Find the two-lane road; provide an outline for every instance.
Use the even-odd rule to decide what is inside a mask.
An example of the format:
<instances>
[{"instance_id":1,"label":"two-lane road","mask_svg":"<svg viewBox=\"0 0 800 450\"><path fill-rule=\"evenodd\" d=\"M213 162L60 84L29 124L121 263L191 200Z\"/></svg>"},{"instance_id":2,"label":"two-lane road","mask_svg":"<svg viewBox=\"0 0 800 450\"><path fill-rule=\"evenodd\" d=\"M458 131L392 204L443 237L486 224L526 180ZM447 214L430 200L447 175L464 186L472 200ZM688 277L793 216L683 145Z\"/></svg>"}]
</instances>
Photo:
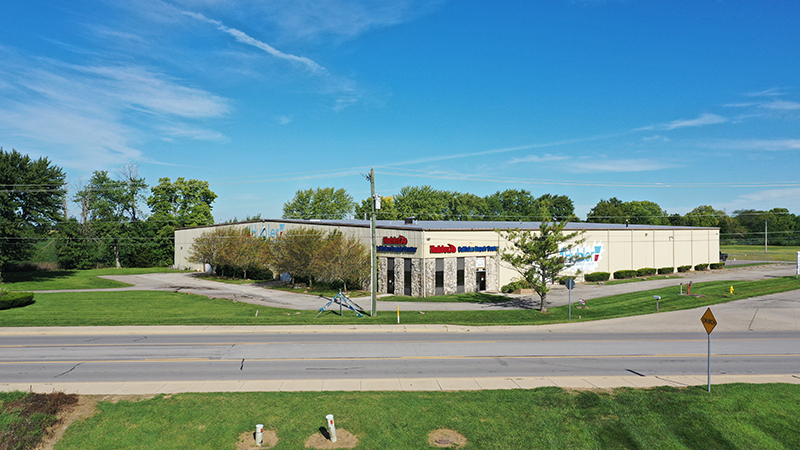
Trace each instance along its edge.
<instances>
[{"instance_id":1,"label":"two-lane road","mask_svg":"<svg viewBox=\"0 0 800 450\"><path fill-rule=\"evenodd\" d=\"M531 333L506 332L454 333L407 333L363 332L356 334L283 334L277 333L124 335L6 336L0 346L0 380L5 383L237 380L480 377L611 376L661 376L706 374L707 342L705 332L657 333L595 333L577 332ZM800 372L800 333L792 331L724 332L712 335L712 374L791 374Z\"/></svg>"}]
</instances>

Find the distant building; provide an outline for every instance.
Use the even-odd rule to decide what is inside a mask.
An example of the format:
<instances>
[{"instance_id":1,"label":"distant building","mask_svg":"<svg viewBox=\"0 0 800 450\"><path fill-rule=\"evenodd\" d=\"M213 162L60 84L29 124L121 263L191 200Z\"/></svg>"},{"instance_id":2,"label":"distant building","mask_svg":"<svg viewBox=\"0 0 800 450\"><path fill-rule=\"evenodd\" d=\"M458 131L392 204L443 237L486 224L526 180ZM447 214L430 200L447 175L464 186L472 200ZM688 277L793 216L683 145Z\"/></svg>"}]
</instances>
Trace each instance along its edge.
<instances>
[{"instance_id":1,"label":"distant building","mask_svg":"<svg viewBox=\"0 0 800 450\"><path fill-rule=\"evenodd\" d=\"M518 277L518 273L500 259L499 252L512 246L495 230L527 229L537 231L540 222L422 221L407 219L403 221L378 221L376 231L378 263L378 292L418 297L486 291L495 292ZM612 272L628 269L674 267L717 262L719 257L719 228L584 223L574 222L567 225L565 232L583 230L584 243L563 249L565 254L576 254L585 258L564 274L577 274L579 281L583 273ZM269 239L278 238L287 230L296 227L309 227L325 231L340 230L344 235L359 238L368 248L371 244L369 220L284 220L252 221L175 230L175 266L182 269L203 270L202 265L187 262L187 258L194 239L216 226L248 227L253 235Z\"/></svg>"}]
</instances>

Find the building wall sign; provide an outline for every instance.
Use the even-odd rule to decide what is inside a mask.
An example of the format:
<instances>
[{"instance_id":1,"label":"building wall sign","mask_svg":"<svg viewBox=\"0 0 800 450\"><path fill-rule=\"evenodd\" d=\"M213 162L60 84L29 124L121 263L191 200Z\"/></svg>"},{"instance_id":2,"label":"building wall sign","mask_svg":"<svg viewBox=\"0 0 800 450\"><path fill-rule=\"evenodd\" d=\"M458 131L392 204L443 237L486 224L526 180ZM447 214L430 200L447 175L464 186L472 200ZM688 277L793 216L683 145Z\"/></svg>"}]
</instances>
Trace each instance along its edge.
<instances>
[{"instance_id":1,"label":"building wall sign","mask_svg":"<svg viewBox=\"0 0 800 450\"><path fill-rule=\"evenodd\" d=\"M394 237L383 237L382 241L384 245L407 245L408 241L406 237L405 237L401 235L400 236Z\"/></svg>"},{"instance_id":2,"label":"building wall sign","mask_svg":"<svg viewBox=\"0 0 800 450\"><path fill-rule=\"evenodd\" d=\"M457 250L459 253L470 252L494 252L498 251L499 247L497 246L459 246Z\"/></svg>"},{"instance_id":3,"label":"building wall sign","mask_svg":"<svg viewBox=\"0 0 800 450\"><path fill-rule=\"evenodd\" d=\"M573 270L580 270L587 272L596 269L600 260L602 259L602 254L604 250L604 246L602 240L599 243L595 242L591 246L575 247L561 250L560 255L567 258L579 258L579 261L570 268Z\"/></svg>"},{"instance_id":4,"label":"building wall sign","mask_svg":"<svg viewBox=\"0 0 800 450\"><path fill-rule=\"evenodd\" d=\"M451 244L446 245L430 245L430 253L435 254L456 253L457 248Z\"/></svg>"},{"instance_id":5,"label":"building wall sign","mask_svg":"<svg viewBox=\"0 0 800 450\"><path fill-rule=\"evenodd\" d=\"M285 224L278 224L277 228L273 228L272 224L260 223L262 224L253 224L249 225L251 236L255 236L263 238L274 238L282 236L283 232L284 232ZM258 225L259 227L260 226L260 231Z\"/></svg>"},{"instance_id":6,"label":"building wall sign","mask_svg":"<svg viewBox=\"0 0 800 450\"><path fill-rule=\"evenodd\" d=\"M380 245L376 247L377 252L405 253L417 253L417 247L401 246Z\"/></svg>"}]
</instances>

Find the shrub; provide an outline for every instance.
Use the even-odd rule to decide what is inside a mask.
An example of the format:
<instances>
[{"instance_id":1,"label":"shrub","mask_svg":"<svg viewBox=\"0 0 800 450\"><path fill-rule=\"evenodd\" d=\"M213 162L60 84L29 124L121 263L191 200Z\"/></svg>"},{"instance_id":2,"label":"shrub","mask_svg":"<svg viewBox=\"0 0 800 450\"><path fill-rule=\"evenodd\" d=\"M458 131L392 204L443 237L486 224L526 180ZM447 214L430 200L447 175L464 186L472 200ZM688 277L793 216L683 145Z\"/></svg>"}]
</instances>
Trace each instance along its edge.
<instances>
[{"instance_id":1,"label":"shrub","mask_svg":"<svg viewBox=\"0 0 800 450\"><path fill-rule=\"evenodd\" d=\"M615 272L614 273L614 279L627 279L634 278L638 275L636 270L620 270Z\"/></svg>"},{"instance_id":2,"label":"shrub","mask_svg":"<svg viewBox=\"0 0 800 450\"><path fill-rule=\"evenodd\" d=\"M674 272L674 268L672 267L663 267L658 269L658 274L671 274Z\"/></svg>"},{"instance_id":3,"label":"shrub","mask_svg":"<svg viewBox=\"0 0 800 450\"><path fill-rule=\"evenodd\" d=\"M718 263L711 263L710 266L711 269L714 270L722 268L726 265L725 264L724 262L720 262Z\"/></svg>"},{"instance_id":4,"label":"shrub","mask_svg":"<svg viewBox=\"0 0 800 450\"><path fill-rule=\"evenodd\" d=\"M511 293L517 290L522 289L528 289L530 288L527 282L523 280L516 280L502 287L501 290L502 293Z\"/></svg>"},{"instance_id":5,"label":"shrub","mask_svg":"<svg viewBox=\"0 0 800 450\"><path fill-rule=\"evenodd\" d=\"M709 264L707 263L703 264L699 264L694 267L696 271L703 271L708 269Z\"/></svg>"},{"instance_id":6,"label":"shrub","mask_svg":"<svg viewBox=\"0 0 800 450\"><path fill-rule=\"evenodd\" d=\"M687 272L691 270L693 266L689 265L678 266L678 272Z\"/></svg>"},{"instance_id":7,"label":"shrub","mask_svg":"<svg viewBox=\"0 0 800 450\"><path fill-rule=\"evenodd\" d=\"M34 303L34 294L29 292L20 292L6 293L0 292L0 310L2 310L26 306Z\"/></svg>"},{"instance_id":8,"label":"shrub","mask_svg":"<svg viewBox=\"0 0 800 450\"><path fill-rule=\"evenodd\" d=\"M641 268L636 271L636 276L642 277L643 276L648 276L655 275L657 271L657 269L653 268Z\"/></svg>"},{"instance_id":9,"label":"shrub","mask_svg":"<svg viewBox=\"0 0 800 450\"><path fill-rule=\"evenodd\" d=\"M609 280L611 274L607 272L596 272L592 273L587 273L584 277L585 281L590 282L596 282L605 281Z\"/></svg>"}]
</instances>

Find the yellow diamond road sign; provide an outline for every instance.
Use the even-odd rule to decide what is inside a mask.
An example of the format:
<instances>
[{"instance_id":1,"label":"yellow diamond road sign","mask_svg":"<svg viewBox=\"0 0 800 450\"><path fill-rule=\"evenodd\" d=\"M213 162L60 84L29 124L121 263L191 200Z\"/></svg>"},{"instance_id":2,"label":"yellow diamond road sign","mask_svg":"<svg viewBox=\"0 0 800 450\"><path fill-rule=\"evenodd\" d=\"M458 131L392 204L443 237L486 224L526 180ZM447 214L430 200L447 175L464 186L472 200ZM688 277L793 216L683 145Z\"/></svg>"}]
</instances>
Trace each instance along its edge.
<instances>
[{"instance_id":1,"label":"yellow diamond road sign","mask_svg":"<svg viewBox=\"0 0 800 450\"><path fill-rule=\"evenodd\" d=\"M706 330L709 335L717 324L717 322L709 307L702 317L701 321Z\"/></svg>"}]
</instances>

